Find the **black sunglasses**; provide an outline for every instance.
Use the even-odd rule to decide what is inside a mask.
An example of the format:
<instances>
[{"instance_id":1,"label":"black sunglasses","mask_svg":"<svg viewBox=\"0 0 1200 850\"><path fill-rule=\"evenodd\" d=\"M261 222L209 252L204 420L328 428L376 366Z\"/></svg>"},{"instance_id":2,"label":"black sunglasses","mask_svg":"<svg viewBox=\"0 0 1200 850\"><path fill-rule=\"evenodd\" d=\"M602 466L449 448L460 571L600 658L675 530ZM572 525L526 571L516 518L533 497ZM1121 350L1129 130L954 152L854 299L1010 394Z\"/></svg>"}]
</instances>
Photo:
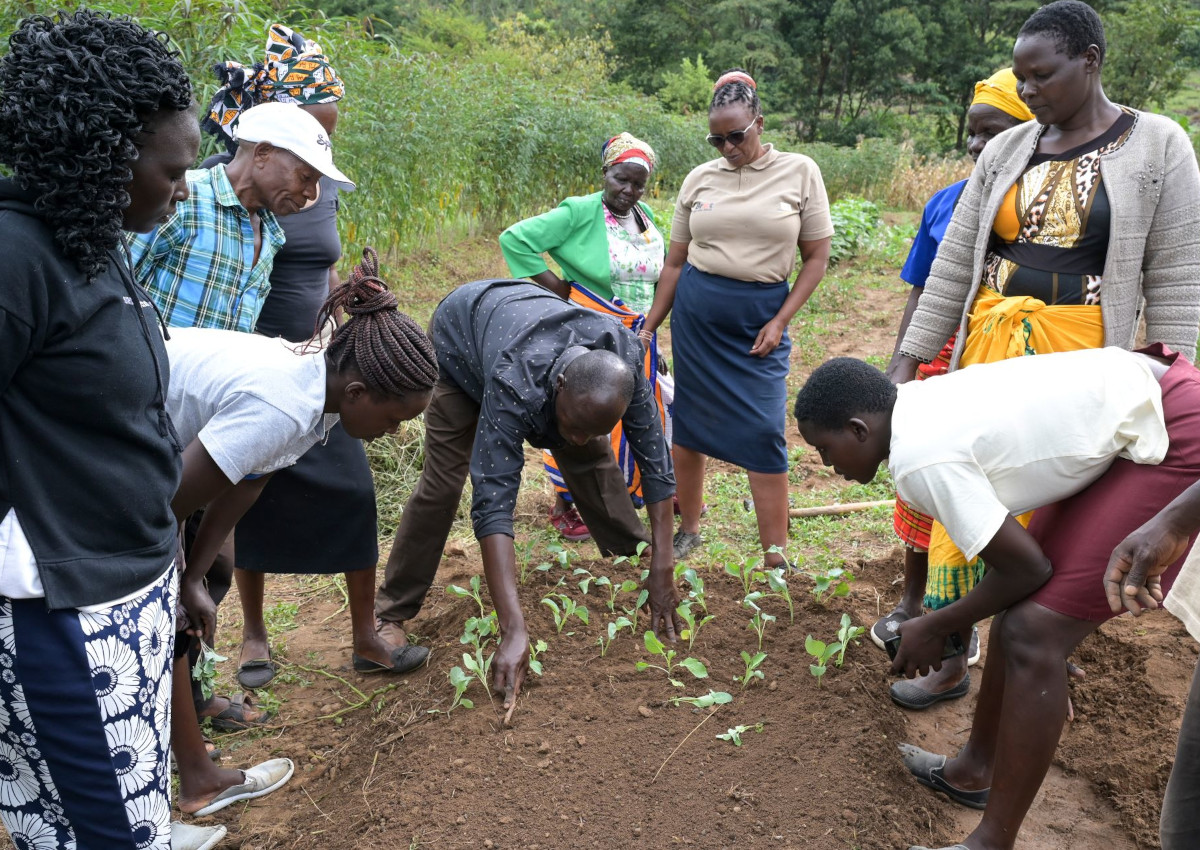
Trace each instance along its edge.
<instances>
[{"instance_id":1,"label":"black sunglasses","mask_svg":"<svg viewBox=\"0 0 1200 850\"><path fill-rule=\"evenodd\" d=\"M726 135L710 134L706 135L706 141L719 150L723 149L727 142L737 147L745 140L746 134L758 119L757 115L743 130L732 132Z\"/></svg>"}]
</instances>

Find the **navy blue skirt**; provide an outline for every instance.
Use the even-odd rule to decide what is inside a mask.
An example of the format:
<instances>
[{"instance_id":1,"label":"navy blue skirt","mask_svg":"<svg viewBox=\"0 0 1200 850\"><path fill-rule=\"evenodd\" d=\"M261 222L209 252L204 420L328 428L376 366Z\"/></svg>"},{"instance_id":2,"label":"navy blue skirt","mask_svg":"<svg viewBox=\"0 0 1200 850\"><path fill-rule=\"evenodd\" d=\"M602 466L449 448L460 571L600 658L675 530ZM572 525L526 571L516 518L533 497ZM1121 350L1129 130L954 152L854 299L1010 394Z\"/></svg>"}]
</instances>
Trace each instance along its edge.
<instances>
[{"instance_id":1,"label":"navy blue skirt","mask_svg":"<svg viewBox=\"0 0 1200 850\"><path fill-rule=\"evenodd\" d=\"M777 348L765 358L748 354L763 326L777 314L790 291L786 281L764 285L705 273L686 263L679 278L671 318L671 338L676 385L673 443L758 473L786 473L788 468L785 432L790 340L786 330Z\"/></svg>"}]
</instances>

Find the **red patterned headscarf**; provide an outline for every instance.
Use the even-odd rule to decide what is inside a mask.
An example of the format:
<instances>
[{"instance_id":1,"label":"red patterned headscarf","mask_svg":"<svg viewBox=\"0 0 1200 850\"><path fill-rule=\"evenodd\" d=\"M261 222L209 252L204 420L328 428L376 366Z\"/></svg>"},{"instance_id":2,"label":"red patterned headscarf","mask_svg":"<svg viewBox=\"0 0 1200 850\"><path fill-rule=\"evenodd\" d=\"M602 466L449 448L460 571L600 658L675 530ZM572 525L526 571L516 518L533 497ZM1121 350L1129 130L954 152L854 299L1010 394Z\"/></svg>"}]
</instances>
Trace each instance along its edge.
<instances>
[{"instance_id":1,"label":"red patterned headscarf","mask_svg":"<svg viewBox=\"0 0 1200 850\"><path fill-rule=\"evenodd\" d=\"M624 162L630 162L641 165L651 173L656 165L656 156L652 148L646 143L626 132L622 133L609 139L602 148L603 161L601 165L605 168Z\"/></svg>"}]
</instances>

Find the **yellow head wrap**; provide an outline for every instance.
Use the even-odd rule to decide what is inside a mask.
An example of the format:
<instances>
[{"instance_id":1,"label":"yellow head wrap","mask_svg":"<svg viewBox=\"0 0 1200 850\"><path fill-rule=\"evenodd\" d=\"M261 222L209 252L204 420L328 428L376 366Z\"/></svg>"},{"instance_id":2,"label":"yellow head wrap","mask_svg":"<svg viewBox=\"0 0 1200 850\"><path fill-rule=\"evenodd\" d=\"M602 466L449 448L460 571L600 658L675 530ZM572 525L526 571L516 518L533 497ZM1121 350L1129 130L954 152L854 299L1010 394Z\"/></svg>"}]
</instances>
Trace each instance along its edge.
<instances>
[{"instance_id":1,"label":"yellow head wrap","mask_svg":"<svg viewBox=\"0 0 1200 850\"><path fill-rule=\"evenodd\" d=\"M992 106L1022 121L1030 121L1035 117L1017 94L1017 82L1014 74L1010 68L1005 68L998 71L988 78L976 83L972 105L980 104Z\"/></svg>"}]
</instances>

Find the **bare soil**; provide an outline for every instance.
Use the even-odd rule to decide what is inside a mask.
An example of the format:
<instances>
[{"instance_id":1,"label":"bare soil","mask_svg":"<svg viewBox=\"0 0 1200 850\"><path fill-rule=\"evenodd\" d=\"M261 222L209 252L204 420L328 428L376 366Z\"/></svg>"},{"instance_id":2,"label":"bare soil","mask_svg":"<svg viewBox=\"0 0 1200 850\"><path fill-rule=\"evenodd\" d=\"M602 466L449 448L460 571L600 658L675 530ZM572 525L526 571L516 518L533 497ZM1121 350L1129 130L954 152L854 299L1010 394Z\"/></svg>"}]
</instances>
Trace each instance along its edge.
<instances>
[{"instance_id":1,"label":"bare soil","mask_svg":"<svg viewBox=\"0 0 1200 850\"><path fill-rule=\"evenodd\" d=\"M680 671L690 696L711 688L732 692L734 701L713 711L671 706L667 699L680 693L657 670L636 671L637 660L650 660L640 637L625 631L601 658L596 639L611 618L596 591L584 598L570 581L569 590L591 610L590 626L572 621L559 636L541 599L563 572L534 573L520 592L533 637L547 640L544 677L528 681L509 729L478 684L466 692L476 705L444 716L453 692L446 671L462 660L459 636L475 605L442 592L482 572L474 541L452 540L425 610L408 628L434 650L429 665L407 677L363 676L350 670L349 616L329 579L273 578L268 582L268 600L296 602L295 630L281 632L275 651L288 665L271 692L280 703L279 723L266 734L222 736L227 766L243 766L281 754L297 761L296 777L280 792L201 821L228 824L227 847L356 850L404 848L725 847L902 850L915 843L941 848L965 837L979 817L920 786L906 774L895 749L902 740L950 753L966 739L974 695L919 715L891 704L886 656L864 638L819 683L810 673L805 636L831 640L843 611L868 626L897 599L902 555L889 534L866 539L847 522L846 566L858 575L849 596L819 605L802 576L793 580L795 622L778 599L764 605L778 619L766 629L764 678L742 691L732 678L743 670L739 653L757 648L738 581L714 568L704 572L713 621L704 627L691 653L706 664L710 678L701 682ZM1197 648L1174 618L1161 614L1111 622L1081 648L1077 660L1088 676L1072 686L1077 719L1066 731L1054 766L1030 814L1017 846L1034 850L1157 848L1157 816ZM845 322L828 337L827 352L793 351L796 381L827 354L890 356L894 325L906 292L872 286L845 308ZM549 498L531 473L518 518L537 524ZM630 567L594 560L595 549L576 546L577 565L614 578L635 577ZM236 657L237 603L233 597L222 608L230 681ZM798 471L801 490L829 486L809 456ZM731 726L760 724L763 731L746 731L741 748L714 737Z\"/></svg>"}]
</instances>

